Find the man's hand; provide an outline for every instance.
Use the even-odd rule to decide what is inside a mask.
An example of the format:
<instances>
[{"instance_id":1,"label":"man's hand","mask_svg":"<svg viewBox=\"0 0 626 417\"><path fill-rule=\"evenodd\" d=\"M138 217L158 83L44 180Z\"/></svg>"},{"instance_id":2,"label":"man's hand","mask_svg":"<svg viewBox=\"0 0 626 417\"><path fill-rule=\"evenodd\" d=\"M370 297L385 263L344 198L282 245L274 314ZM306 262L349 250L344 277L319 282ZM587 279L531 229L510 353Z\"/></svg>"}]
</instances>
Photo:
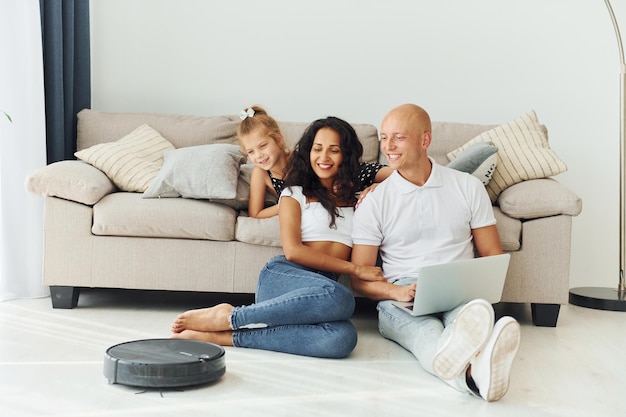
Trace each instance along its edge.
<instances>
[{"instance_id":1,"label":"man's hand","mask_svg":"<svg viewBox=\"0 0 626 417\"><path fill-rule=\"evenodd\" d=\"M356 204L355 203L355 207L356 209L363 200L368 193L373 191L378 185L378 183L375 183L370 186L366 188L360 192L358 200Z\"/></svg>"},{"instance_id":2,"label":"man's hand","mask_svg":"<svg viewBox=\"0 0 626 417\"><path fill-rule=\"evenodd\" d=\"M406 302L412 301L414 299L416 290L416 283L414 283L409 285L405 286L394 285L395 289L394 287L392 294L392 299L397 301Z\"/></svg>"}]
</instances>

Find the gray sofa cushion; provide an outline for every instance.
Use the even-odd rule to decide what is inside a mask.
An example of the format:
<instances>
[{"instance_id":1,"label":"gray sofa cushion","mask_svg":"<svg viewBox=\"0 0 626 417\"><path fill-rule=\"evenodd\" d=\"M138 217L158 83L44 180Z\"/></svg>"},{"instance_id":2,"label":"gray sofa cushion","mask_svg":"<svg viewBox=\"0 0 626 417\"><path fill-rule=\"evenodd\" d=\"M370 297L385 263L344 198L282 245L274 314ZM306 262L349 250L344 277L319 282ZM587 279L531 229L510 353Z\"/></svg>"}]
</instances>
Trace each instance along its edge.
<instances>
[{"instance_id":1,"label":"gray sofa cushion","mask_svg":"<svg viewBox=\"0 0 626 417\"><path fill-rule=\"evenodd\" d=\"M176 238L227 241L233 240L236 220L236 211L226 205L191 199L176 198L158 199L143 199L141 194L120 192L107 195L94 206L92 232L96 235Z\"/></svg>"},{"instance_id":2,"label":"gray sofa cushion","mask_svg":"<svg viewBox=\"0 0 626 417\"><path fill-rule=\"evenodd\" d=\"M234 199L237 195L237 188L240 166L245 160L239 146L231 144L207 144L187 147L165 152L163 165L149 187L143 194L143 198L166 198L179 197L199 199Z\"/></svg>"},{"instance_id":3,"label":"gray sofa cushion","mask_svg":"<svg viewBox=\"0 0 626 417\"><path fill-rule=\"evenodd\" d=\"M497 153L498 149L489 142L481 142L473 145L458 154L447 166L454 169L468 173L480 179L483 185L487 185L491 179L497 163Z\"/></svg>"}]
</instances>

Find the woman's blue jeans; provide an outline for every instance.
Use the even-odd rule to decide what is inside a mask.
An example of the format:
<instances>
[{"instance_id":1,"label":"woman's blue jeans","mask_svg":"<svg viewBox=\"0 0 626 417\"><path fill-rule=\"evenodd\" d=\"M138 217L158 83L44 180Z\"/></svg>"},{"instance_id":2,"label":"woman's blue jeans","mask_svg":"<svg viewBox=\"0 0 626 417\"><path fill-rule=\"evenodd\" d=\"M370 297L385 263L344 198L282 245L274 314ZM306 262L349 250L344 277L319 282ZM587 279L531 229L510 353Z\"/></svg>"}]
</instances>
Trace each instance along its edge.
<instances>
[{"instance_id":1,"label":"woman's blue jeans","mask_svg":"<svg viewBox=\"0 0 626 417\"><path fill-rule=\"evenodd\" d=\"M349 355L356 345L358 333L349 319L354 311L355 305L354 297L348 288L332 279L333 274L312 270L303 266L286 260L284 256L278 256L271 259L260 272L257 288L255 303L247 306L235 307L230 317L234 346L261 349L308 356L331 358L341 358Z\"/></svg>"}]
</instances>

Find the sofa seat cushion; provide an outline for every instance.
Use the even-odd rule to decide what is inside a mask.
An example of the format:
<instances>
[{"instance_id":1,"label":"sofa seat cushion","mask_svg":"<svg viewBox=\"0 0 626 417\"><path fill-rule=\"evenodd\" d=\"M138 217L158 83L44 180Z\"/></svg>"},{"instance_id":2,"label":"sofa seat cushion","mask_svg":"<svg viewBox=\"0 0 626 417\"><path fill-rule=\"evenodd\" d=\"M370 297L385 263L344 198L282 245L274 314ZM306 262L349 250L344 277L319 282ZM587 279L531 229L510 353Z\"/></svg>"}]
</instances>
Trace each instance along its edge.
<instances>
[{"instance_id":1,"label":"sofa seat cushion","mask_svg":"<svg viewBox=\"0 0 626 417\"><path fill-rule=\"evenodd\" d=\"M280 236L280 230L278 216L265 219L254 218L243 215L241 215L237 220L235 235L235 240L243 242L258 245L278 247L282 247Z\"/></svg>"},{"instance_id":2,"label":"sofa seat cushion","mask_svg":"<svg viewBox=\"0 0 626 417\"><path fill-rule=\"evenodd\" d=\"M251 244L277 247L281 247L281 243L278 216L266 219L258 219L240 215L237 220L235 235L235 240ZM508 216L501 211L499 207L494 207L494 214L496 218L496 225L502 245L504 251L516 251L521 248L522 226L522 221Z\"/></svg>"},{"instance_id":3,"label":"sofa seat cushion","mask_svg":"<svg viewBox=\"0 0 626 417\"><path fill-rule=\"evenodd\" d=\"M199 200L178 198L156 199L143 199L141 194L137 193L118 192L104 196L93 208L93 220L92 233L96 235L111 236L198 239L204 240L229 241L234 239L236 216L236 211L226 205Z\"/></svg>"},{"instance_id":4,"label":"sofa seat cushion","mask_svg":"<svg viewBox=\"0 0 626 417\"><path fill-rule=\"evenodd\" d=\"M501 241L502 247L504 251L517 251L521 249L522 229L522 223L519 219L511 218L502 212L499 207L493 207L494 213L496 220L496 227Z\"/></svg>"}]
</instances>

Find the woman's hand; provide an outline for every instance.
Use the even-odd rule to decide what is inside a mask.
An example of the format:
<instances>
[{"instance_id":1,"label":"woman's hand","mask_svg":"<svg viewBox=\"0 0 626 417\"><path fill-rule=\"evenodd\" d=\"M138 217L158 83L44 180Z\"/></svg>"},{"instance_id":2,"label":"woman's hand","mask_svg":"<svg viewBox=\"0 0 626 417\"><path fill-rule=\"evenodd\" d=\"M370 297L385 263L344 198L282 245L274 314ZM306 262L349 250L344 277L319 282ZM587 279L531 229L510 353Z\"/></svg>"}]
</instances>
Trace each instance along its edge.
<instances>
[{"instance_id":1,"label":"woman's hand","mask_svg":"<svg viewBox=\"0 0 626 417\"><path fill-rule=\"evenodd\" d=\"M378 183L375 183L370 186L366 188L360 192L359 197L356 204L355 203L355 207L356 209L368 193L373 191L378 185Z\"/></svg>"},{"instance_id":2,"label":"woman's hand","mask_svg":"<svg viewBox=\"0 0 626 417\"><path fill-rule=\"evenodd\" d=\"M416 288L416 283L408 285L394 285L393 293L391 298L394 300L404 302L408 302L413 300L415 296Z\"/></svg>"},{"instance_id":3,"label":"woman's hand","mask_svg":"<svg viewBox=\"0 0 626 417\"><path fill-rule=\"evenodd\" d=\"M377 266L369 266L357 265L356 273L354 275L361 279L365 281L386 281L381 268Z\"/></svg>"}]
</instances>

